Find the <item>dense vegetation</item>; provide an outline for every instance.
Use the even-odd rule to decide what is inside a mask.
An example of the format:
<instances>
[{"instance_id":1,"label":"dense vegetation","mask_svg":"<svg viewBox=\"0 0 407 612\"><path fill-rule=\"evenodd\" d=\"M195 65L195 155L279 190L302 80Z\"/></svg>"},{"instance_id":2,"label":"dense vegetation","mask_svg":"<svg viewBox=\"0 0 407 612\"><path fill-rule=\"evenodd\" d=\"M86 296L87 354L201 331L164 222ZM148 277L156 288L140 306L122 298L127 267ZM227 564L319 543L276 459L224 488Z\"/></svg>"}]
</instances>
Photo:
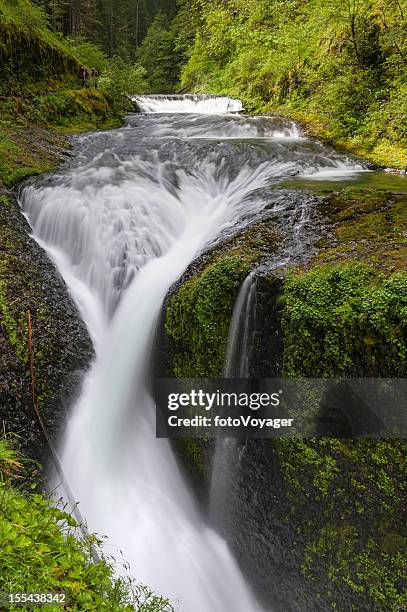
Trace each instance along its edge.
<instances>
[{"instance_id":1,"label":"dense vegetation","mask_svg":"<svg viewBox=\"0 0 407 612\"><path fill-rule=\"evenodd\" d=\"M11 198L6 191L24 177L52 169L61 162L65 146L59 133L117 124L125 107L122 93L193 91L227 94L242 98L248 111L279 112L305 122L314 133L364 154L380 164L406 167L407 110L405 4L397 0L111 0L0 0L0 204L3 218L8 217L0 237L2 348L10 362L26 365L22 304L31 304L35 278L32 263L19 273L26 247L12 231ZM406 345L405 200L387 195L345 193L328 202L335 241L321 242L314 269L293 271L285 282L281 304L285 375L297 376L360 375L405 375ZM355 609L398 610L406 606L403 591L405 543L401 514L405 483L403 442L285 441L272 447L281 469L291 509L289 521L305 542L300 570L334 606L339 592L356 601ZM68 589L75 609L126 610L128 597L137 601L144 612L170 608L169 604L140 587L114 578L110 562L93 563L89 543L97 545L96 538L77 540L73 518L26 488L27 477L18 478L19 459L0 439L0 533L3 541L0 563L0 590ZM270 236L255 243L246 240L238 247L229 245L226 254L211 260L170 298L166 314L166 329L172 343L173 372L180 376L220 375L234 299L245 273L262 258L252 250L272 249ZM197 441L186 441L182 452L201 479L208 476L205 451ZM83 88L79 77L81 66L94 71Z\"/></svg>"},{"instance_id":2,"label":"dense vegetation","mask_svg":"<svg viewBox=\"0 0 407 612\"><path fill-rule=\"evenodd\" d=\"M375 161L403 168L407 165L405 150L407 131L407 63L406 6L398 0L314 0L305 3L300 0L281 1L251 0L178 0L178 14L172 21L162 13L158 13L139 51L140 62L148 67L151 84L154 90L162 90L165 80L169 89L230 94L243 99L247 108L254 111L280 111L304 122L318 134L337 142L346 140L347 145L367 154ZM174 70L179 72L178 82Z\"/></svg>"},{"instance_id":3,"label":"dense vegetation","mask_svg":"<svg viewBox=\"0 0 407 612\"><path fill-rule=\"evenodd\" d=\"M35 6L27 0L0 0L0 54L3 60L0 70L4 75L2 89L7 80L27 85L26 71L35 71L36 82L65 73L65 83L76 79L80 64L103 75L99 86L134 93L188 91L229 94L243 99L247 109L256 112L280 112L303 122L312 133L366 155L376 163L402 168L407 166L406 146L407 140L407 45L405 4L397 0L315 0L305 3L300 0L281 1L251 0L121 0L36 0ZM33 53L43 58L33 68ZM18 57L11 51L19 46Z\"/></svg>"},{"instance_id":4,"label":"dense vegetation","mask_svg":"<svg viewBox=\"0 0 407 612\"><path fill-rule=\"evenodd\" d=\"M98 127L119 126L123 112L128 108L123 92L129 89L143 87L144 69L115 57L111 62L101 48L81 38L71 39L51 30L46 16L42 10L27 0L0 0L0 187L10 187L26 176L49 170L59 164L66 145L58 132L65 131L79 131ZM80 66L87 67L90 76L84 88L80 78ZM93 67L100 76L100 86L90 74Z\"/></svg>"},{"instance_id":5,"label":"dense vegetation","mask_svg":"<svg viewBox=\"0 0 407 612\"><path fill-rule=\"evenodd\" d=\"M388 278L375 274L373 269L361 264L354 263L336 267L316 268L307 273L288 276L285 288L286 305L283 324L285 340L285 374L295 376L298 371L311 377L342 376L346 378L354 376L390 377L396 373L400 378L406 375L407 352L406 337L407 276L405 272L399 272Z\"/></svg>"},{"instance_id":6,"label":"dense vegetation","mask_svg":"<svg viewBox=\"0 0 407 612\"><path fill-rule=\"evenodd\" d=\"M103 557L100 546L101 540L94 535L78 537L81 533L75 520L60 504L52 504L39 494L27 489L28 467L4 438L0 438L0 530L1 544L0 567L0 592L66 592L69 598L69 610L76 611L106 610L113 612L134 610L134 606L141 612L170 612L172 608L168 601L154 595L144 586L133 583L130 579L114 577L113 561ZM48 606L49 610L59 610L61 606ZM21 486L21 481L25 481L25 488ZM95 563L95 555L101 559ZM32 609L31 605L23 609Z\"/></svg>"}]
</instances>

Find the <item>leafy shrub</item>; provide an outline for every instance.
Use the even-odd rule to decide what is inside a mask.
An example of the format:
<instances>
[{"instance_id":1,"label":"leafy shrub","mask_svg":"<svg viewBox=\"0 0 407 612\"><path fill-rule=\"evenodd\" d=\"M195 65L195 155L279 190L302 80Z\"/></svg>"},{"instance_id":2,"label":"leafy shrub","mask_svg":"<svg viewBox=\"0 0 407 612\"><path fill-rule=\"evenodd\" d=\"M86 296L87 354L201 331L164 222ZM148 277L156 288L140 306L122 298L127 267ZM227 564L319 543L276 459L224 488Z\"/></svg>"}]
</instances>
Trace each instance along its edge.
<instances>
[{"instance_id":1,"label":"leafy shrub","mask_svg":"<svg viewBox=\"0 0 407 612\"><path fill-rule=\"evenodd\" d=\"M0 439L0 536L1 544L0 567L0 592L66 592L69 597L69 609L76 612L105 610L109 612L133 611L135 607L140 612L172 612L172 607L168 600L153 594L146 586L136 584L131 578L118 578L115 574L115 560L105 558L100 548L101 540L93 535L82 537L76 520L58 504L53 504L37 493L28 493L17 489L10 483L10 475L19 465L18 456L9 448L4 439ZM96 552L101 560L95 563L92 555ZM59 606L48 606L49 610L60 610Z\"/></svg>"},{"instance_id":2,"label":"leafy shrub","mask_svg":"<svg viewBox=\"0 0 407 612\"><path fill-rule=\"evenodd\" d=\"M121 58L117 57L112 59L108 66L103 72L98 80L98 84L100 88L105 90L114 96L125 94L148 93L149 87L146 78L147 73L144 67L137 63L131 65Z\"/></svg>"}]
</instances>

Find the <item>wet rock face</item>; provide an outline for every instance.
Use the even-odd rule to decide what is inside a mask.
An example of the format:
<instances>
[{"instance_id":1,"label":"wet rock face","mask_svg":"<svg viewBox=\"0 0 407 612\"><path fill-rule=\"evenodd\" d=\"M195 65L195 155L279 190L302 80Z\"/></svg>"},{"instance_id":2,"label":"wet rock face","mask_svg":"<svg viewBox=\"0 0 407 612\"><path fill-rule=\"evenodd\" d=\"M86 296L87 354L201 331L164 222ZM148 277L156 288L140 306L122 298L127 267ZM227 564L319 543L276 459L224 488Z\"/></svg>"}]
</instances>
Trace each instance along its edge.
<instances>
[{"instance_id":1,"label":"wet rock face","mask_svg":"<svg viewBox=\"0 0 407 612\"><path fill-rule=\"evenodd\" d=\"M305 542L300 531L294 528L287 490L271 441L263 440L251 440L237 449L236 458L238 462L238 468L229 493L228 509L223 516L223 524L217 524L218 529L224 534L247 578L267 610L271 607L274 612L302 612L308 610L319 612L330 610L328 603L320 596L311 583L305 581L299 570L301 565Z\"/></svg>"},{"instance_id":2,"label":"wet rock face","mask_svg":"<svg viewBox=\"0 0 407 612\"><path fill-rule=\"evenodd\" d=\"M27 310L31 311L32 331L32 351L35 375L35 391L39 406L51 438L56 442L68 411L80 388L82 377L92 358L93 347L85 327L61 277L45 253L29 235L30 229L19 208L16 199L10 194L3 193L0 199L0 425L3 432L17 435L16 442L18 447L29 456L41 462L45 461L48 455L47 448L33 409L28 355Z\"/></svg>"},{"instance_id":3,"label":"wet rock face","mask_svg":"<svg viewBox=\"0 0 407 612\"><path fill-rule=\"evenodd\" d=\"M283 360L283 334L281 324L281 315L283 307L281 302L284 280L282 275L276 274L274 275L261 275L257 278L256 287L256 298L255 307L252 315L252 348L250 356L250 378L277 378L282 376Z\"/></svg>"},{"instance_id":4,"label":"wet rock face","mask_svg":"<svg viewBox=\"0 0 407 612\"><path fill-rule=\"evenodd\" d=\"M205 507L209 507L211 520L229 543L247 578L267 608L279 612L327 611L332 609L380 612L385 609L404 609L405 577L405 526L402 520L405 501L405 440L352 439L342 438L249 441L246 445L237 444L221 466L222 482L227 488L226 502L214 513L210 482L216 469L217 441L186 440L175 448ZM251 336L250 377L288 377L380 376L404 377L405 361L402 357L406 335L402 309L406 301L406 217L405 194L389 194L351 188L319 202L315 232L320 234L314 254L307 261L294 260L291 267L261 268L262 258L248 256L251 241L245 232L239 237L239 249L231 252L247 263L250 269L257 268L255 308L250 313L249 329ZM186 298L180 313L189 312L188 335L177 334L186 318L173 317L171 326L165 324L169 304L189 287L194 288L212 255L194 262L179 283L172 288L164 305L161 328L161 370L165 376L174 376L174 355L185 354L193 332L200 339L203 335L194 321L197 303ZM224 243L218 255L221 261L231 255L230 245ZM331 337L330 356L325 355L326 339ZM222 366L219 358L214 365L217 375L221 375ZM226 343L226 334L215 336L219 344ZM227 312L228 324L233 310L230 303ZM335 308L348 314L341 320ZM219 287L228 286L223 275ZM173 337L180 342L175 353Z\"/></svg>"}]
</instances>

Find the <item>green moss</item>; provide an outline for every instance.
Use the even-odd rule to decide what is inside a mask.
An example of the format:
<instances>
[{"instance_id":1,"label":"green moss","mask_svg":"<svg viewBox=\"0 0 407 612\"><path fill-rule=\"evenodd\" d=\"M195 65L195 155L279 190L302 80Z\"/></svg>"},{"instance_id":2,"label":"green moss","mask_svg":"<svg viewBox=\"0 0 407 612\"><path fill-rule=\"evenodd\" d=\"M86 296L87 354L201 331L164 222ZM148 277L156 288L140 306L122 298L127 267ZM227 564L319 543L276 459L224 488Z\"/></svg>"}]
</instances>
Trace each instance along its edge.
<instances>
[{"instance_id":1,"label":"green moss","mask_svg":"<svg viewBox=\"0 0 407 612\"><path fill-rule=\"evenodd\" d=\"M26 110L25 114L38 123L44 123L67 128L85 123L93 127L103 124L114 117L111 101L102 91L91 89L81 89L79 90L63 90L50 93L44 96L37 96L32 100L30 108Z\"/></svg>"},{"instance_id":2,"label":"green moss","mask_svg":"<svg viewBox=\"0 0 407 612\"><path fill-rule=\"evenodd\" d=\"M354 610L398 610L406 604L405 593L406 540L402 517L402 510L407 489L405 460L406 444L404 440L387 441L326 439L322 440L280 440L272 444L278 457L285 481L291 509L289 520L293 522L299 541L303 542L303 559L301 570L305 577L315 583L320 592L334 607L337 589L344 594L350 589Z\"/></svg>"},{"instance_id":3,"label":"green moss","mask_svg":"<svg viewBox=\"0 0 407 612\"><path fill-rule=\"evenodd\" d=\"M205 489L209 482L210 478L210 472L207 457L208 444L206 440L195 438L190 438L186 439L179 439L174 442L177 454L192 479L194 483L198 485L201 491Z\"/></svg>"},{"instance_id":4,"label":"green moss","mask_svg":"<svg viewBox=\"0 0 407 612\"><path fill-rule=\"evenodd\" d=\"M320 251L311 261L308 267L316 264L327 263L336 263L342 261L356 259L372 265L387 274L399 270L407 270L407 247L406 243L407 225L407 199L405 194L396 194L381 190L352 187L330 195L323 202L319 208L329 225L331 235L321 238L319 242Z\"/></svg>"},{"instance_id":5,"label":"green moss","mask_svg":"<svg viewBox=\"0 0 407 612\"><path fill-rule=\"evenodd\" d=\"M10 300L8 289L7 279L10 272L9 268L10 260L8 256L8 250L14 248L13 242L7 239L7 230L3 225L0 234L0 325L14 351L16 359L21 365L26 365L28 360L27 337L27 330L25 312L19 308L15 309L16 299ZM7 210L11 205L7 197L4 195L0 197L0 205Z\"/></svg>"},{"instance_id":6,"label":"green moss","mask_svg":"<svg viewBox=\"0 0 407 612\"><path fill-rule=\"evenodd\" d=\"M376 273L374 269L362 264L350 263L345 265L319 267L306 271L288 273L284 289L284 309L283 320L284 342L284 372L289 376L303 375L312 377L347 376L405 376L407 359L407 272L396 273L388 278Z\"/></svg>"},{"instance_id":7,"label":"green moss","mask_svg":"<svg viewBox=\"0 0 407 612\"><path fill-rule=\"evenodd\" d=\"M225 349L233 307L240 284L251 268L242 258L225 256L206 266L203 271L185 283L169 301L166 310L165 329L173 344L173 367L175 375L180 378L211 377L221 376L225 357Z\"/></svg>"},{"instance_id":8,"label":"green moss","mask_svg":"<svg viewBox=\"0 0 407 612\"><path fill-rule=\"evenodd\" d=\"M306 578L315 582L319 591L334 607L337 590L344 594L350 591L355 610L399 610L405 603L405 537L400 515L407 488L405 460L406 440L279 440L273 446L279 460L291 508L291 518L304 543L302 570ZM407 273L403 271L387 275L366 264L351 262L338 265L317 266L308 270L292 271L288 274L284 288L283 332L284 336L284 370L288 377L328 377L343 376L402 377L406 375L407 339ZM336 218L357 220L361 211L356 204L350 215L348 204L342 207L338 201ZM378 225L377 232L394 231L394 222L390 228ZM395 216L405 213L396 206L391 212ZM370 200L365 207L374 209L377 203ZM361 236L367 231L364 224ZM374 224L367 224L374 232Z\"/></svg>"},{"instance_id":9,"label":"green moss","mask_svg":"<svg viewBox=\"0 0 407 612\"><path fill-rule=\"evenodd\" d=\"M397 543L393 548L391 554L384 553L373 539L369 540L363 553L358 550L358 534L353 526L345 526L341 528L334 528L328 527L321 529L318 541L308 546L302 568L303 572L313 579L313 566L323 558L326 565L328 574L332 585L346 584L353 593L368 597L374 602L375 610L400 610L406 603L406 597L400 589L405 579L405 559L403 555L403 547L407 545L407 540ZM349 562L352 558L353 574L349 574Z\"/></svg>"},{"instance_id":10,"label":"green moss","mask_svg":"<svg viewBox=\"0 0 407 612\"><path fill-rule=\"evenodd\" d=\"M76 80L79 64L67 47L47 29L45 19L40 12L29 3L24 0L16 0L10 3L3 0L0 3L0 93L7 94L20 91L28 86L40 90L47 84L58 83Z\"/></svg>"},{"instance_id":11,"label":"green moss","mask_svg":"<svg viewBox=\"0 0 407 612\"><path fill-rule=\"evenodd\" d=\"M0 280L0 324L3 329L10 344L13 348L18 362L22 364L26 364L28 360L27 337L26 323L24 313L21 313L20 317L16 318L15 313L11 312L9 301L6 295L5 287L5 283ZM0 277L3 273L2 264L0 260Z\"/></svg>"},{"instance_id":12,"label":"green moss","mask_svg":"<svg viewBox=\"0 0 407 612\"><path fill-rule=\"evenodd\" d=\"M0 102L0 128L2 133L0 139L0 184L10 187L27 177L51 171L58 167L63 159L62 154L68 147L68 143L61 134L85 131L97 128L102 129L120 126L123 107L101 91L91 90L62 90L43 95L18 99L19 104L15 103L11 105Z\"/></svg>"}]
</instances>

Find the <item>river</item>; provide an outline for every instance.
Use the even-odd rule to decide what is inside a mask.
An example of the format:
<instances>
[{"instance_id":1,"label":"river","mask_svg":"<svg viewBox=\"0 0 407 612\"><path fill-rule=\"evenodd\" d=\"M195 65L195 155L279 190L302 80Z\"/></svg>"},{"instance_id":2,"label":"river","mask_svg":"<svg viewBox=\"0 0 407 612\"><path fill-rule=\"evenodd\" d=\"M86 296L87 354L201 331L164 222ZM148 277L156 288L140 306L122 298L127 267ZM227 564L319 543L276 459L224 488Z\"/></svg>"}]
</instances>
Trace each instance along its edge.
<instances>
[{"instance_id":1,"label":"river","mask_svg":"<svg viewBox=\"0 0 407 612\"><path fill-rule=\"evenodd\" d=\"M76 301L93 340L97 353L66 427L60 453L65 473L91 531L108 535L107 552L122 552L136 578L169 598L184 612L254 612L260 609L225 540L208 525L178 467L169 441L155 439L155 406L149 390L150 366L154 336L160 309L168 289L200 252L223 235L232 233L265 210L282 181L303 180L352 180L369 172L362 164L303 136L296 125L275 118L243 116L240 103L223 97L168 97L150 96L136 99L141 112L129 115L121 129L74 136L74 158L56 173L24 189L20 200L37 240L55 262ZM282 197L275 205L275 213L287 211Z\"/></svg>"}]
</instances>

